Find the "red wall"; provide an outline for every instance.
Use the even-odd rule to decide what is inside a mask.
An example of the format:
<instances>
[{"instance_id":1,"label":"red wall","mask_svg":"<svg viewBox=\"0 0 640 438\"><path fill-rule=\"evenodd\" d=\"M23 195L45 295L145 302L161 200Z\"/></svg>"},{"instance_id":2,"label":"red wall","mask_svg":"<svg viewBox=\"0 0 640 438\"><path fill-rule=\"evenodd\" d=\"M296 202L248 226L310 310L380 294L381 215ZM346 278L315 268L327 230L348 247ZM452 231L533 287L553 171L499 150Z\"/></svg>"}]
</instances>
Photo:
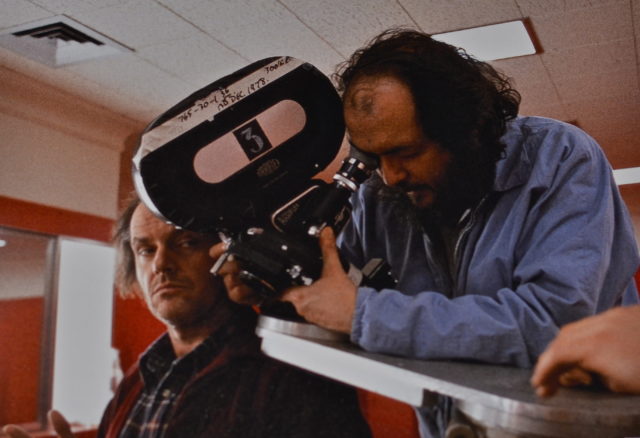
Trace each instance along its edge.
<instances>
[{"instance_id":1,"label":"red wall","mask_svg":"<svg viewBox=\"0 0 640 438\"><path fill-rule=\"evenodd\" d=\"M3 300L0 310L0 374L0 425L6 424L10 422L33 422L37 417L37 404L41 342L41 332L43 317L43 298L38 298Z\"/></svg>"},{"instance_id":2,"label":"red wall","mask_svg":"<svg viewBox=\"0 0 640 438\"><path fill-rule=\"evenodd\" d=\"M33 203L6 197L0 195L0 225L4 225L27 230L51 234L85 238L101 241L109 242L113 223L110 219Z\"/></svg>"},{"instance_id":3,"label":"red wall","mask_svg":"<svg viewBox=\"0 0 640 438\"><path fill-rule=\"evenodd\" d=\"M39 372L41 341L41 332L43 317L43 298L29 298L3 301L0 311L0 389L0 425L11 423L33 422L37 417L37 400L39 388ZM50 234L86 238L101 241L109 241L113 222L109 219L32 203L3 196L0 196L0 225L26 230ZM90 431L81 435L86 438L90 438L96 434Z\"/></svg>"},{"instance_id":4,"label":"red wall","mask_svg":"<svg viewBox=\"0 0 640 438\"><path fill-rule=\"evenodd\" d=\"M377 394L362 390L358 390L361 408L371 428L372 432L374 438L418 438L417 420L413 408L409 405L397 401Z\"/></svg>"},{"instance_id":5,"label":"red wall","mask_svg":"<svg viewBox=\"0 0 640 438\"><path fill-rule=\"evenodd\" d=\"M114 311L113 342L113 346L120 351L120 359L122 368L125 372L130 366L134 364L138 357L154 339L158 337L165 329L164 325L154 318L147 309L143 301L137 298L127 299L117 297L115 302Z\"/></svg>"}]
</instances>

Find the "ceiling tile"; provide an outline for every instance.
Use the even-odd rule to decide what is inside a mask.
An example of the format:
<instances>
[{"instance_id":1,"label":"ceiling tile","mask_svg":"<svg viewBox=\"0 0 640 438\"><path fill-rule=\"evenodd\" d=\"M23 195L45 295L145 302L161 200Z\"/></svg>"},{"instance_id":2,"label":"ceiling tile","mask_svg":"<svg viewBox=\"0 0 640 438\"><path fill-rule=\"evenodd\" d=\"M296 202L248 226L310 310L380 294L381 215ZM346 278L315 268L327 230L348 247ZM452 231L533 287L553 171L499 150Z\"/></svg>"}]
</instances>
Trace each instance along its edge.
<instances>
[{"instance_id":1,"label":"ceiling tile","mask_svg":"<svg viewBox=\"0 0 640 438\"><path fill-rule=\"evenodd\" d=\"M158 114L194 91L193 86L159 69L145 60L139 58L131 54L100 59L94 62L72 65L64 69L99 83L116 93L133 101L137 100L144 102L149 109L142 114L132 114L129 110L129 116L137 120L145 119L149 113ZM131 88L131 82L137 85Z\"/></svg>"},{"instance_id":2,"label":"ceiling tile","mask_svg":"<svg viewBox=\"0 0 640 438\"><path fill-rule=\"evenodd\" d=\"M634 33L636 44L635 43L636 49L636 64L640 66L640 0L632 0L633 19L634 25Z\"/></svg>"},{"instance_id":3,"label":"ceiling tile","mask_svg":"<svg viewBox=\"0 0 640 438\"><path fill-rule=\"evenodd\" d=\"M600 74L612 71L627 69L635 63L635 41L631 38L626 40L611 41L606 43L548 51L540 55L543 63L553 78L559 79L578 76L587 72L591 74Z\"/></svg>"},{"instance_id":4,"label":"ceiling tile","mask_svg":"<svg viewBox=\"0 0 640 438\"><path fill-rule=\"evenodd\" d=\"M462 29L481 25L492 24L522 18L520 11L517 6L515 0L398 0L424 32L437 33Z\"/></svg>"},{"instance_id":5,"label":"ceiling tile","mask_svg":"<svg viewBox=\"0 0 640 438\"><path fill-rule=\"evenodd\" d=\"M632 132L615 132L604 130L595 130L586 130L601 146L605 153L612 167L616 169L634 167L640 167L640 152L637 141L640 131Z\"/></svg>"},{"instance_id":6,"label":"ceiling tile","mask_svg":"<svg viewBox=\"0 0 640 438\"><path fill-rule=\"evenodd\" d=\"M611 97L613 96L605 96L597 99L593 98L580 100L575 102L566 102L565 105L567 109L574 117L587 118L594 120L600 120L606 124L613 113L615 116L614 120L620 117L629 117L629 126L640 127L640 119L637 114L640 114L640 92L635 91L626 95Z\"/></svg>"},{"instance_id":7,"label":"ceiling tile","mask_svg":"<svg viewBox=\"0 0 640 438\"><path fill-rule=\"evenodd\" d=\"M604 122L600 119L595 119L584 116L580 118L580 126L583 126L585 130L596 135L596 133L600 134L601 138L607 138L614 139L620 136L625 136L632 134L636 135L635 139L626 146L633 149L633 155L640 159L640 149L638 146L638 141L640 133L640 127L632 125L634 116L627 114L622 114L617 118L611 118ZM636 110L640 109L639 105Z\"/></svg>"},{"instance_id":8,"label":"ceiling tile","mask_svg":"<svg viewBox=\"0 0 640 438\"><path fill-rule=\"evenodd\" d=\"M626 67L627 69L592 75L590 72L580 76L578 81L575 77L560 78L554 82L556 86L562 102L570 102L588 100L600 97L624 96L638 94L638 79L636 66Z\"/></svg>"},{"instance_id":9,"label":"ceiling tile","mask_svg":"<svg viewBox=\"0 0 640 438\"><path fill-rule=\"evenodd\" d=\"M524 84L530 82L540 82L549 80L549 75L543 64L539 55L532 55L530 56L524 56L505 59L489 62L495 68L509 77L513 78L518 84Z\"/></svg>"},{"instance_id":10,"label":"ceiling tile","mask_svg":"<svg viewBox=\"0 0 640 438\"><path fill-rule=\"evenodd\" d=\"M415 27L415 24L401 6L396 3L385 0L354 0L350 1L334 0L320 2L316 0L280 0L290 11L345 58L349 57L353 52L363 46L376 35L391 27Z\"/></svg>"},{"instance_id":11,"label":"ceiling tile","mask_svg":"<svg viewBox=\"0 0 640 438\"><path fill-rule=\"evenodd\" d=\"M587 121L579 125L598 142L604 151L613 168L640 167L640 149L638 146L638 138L640 138L640 128L631 126L622 122L608 125L604 124L594 125Z\"/></svg>"},{"instance_id":12,"label":"ceiling tile","mask_svg":"<svg viewBox=\"0 0 640 438\"><path fill-rule=\"evenodd\" d=\"M635 61L636 59L636 64L638 67L638 77L639 87L640 85L640 35L635 39L636 55Z\"/></svg>"},{"instance_id":13,"label":"ceiling tile","mask_svg":"<svg viewBox=\"0 0 640 438\"><path fill-rule=\"evenodd\" d=\"M521 94L523 104L537 107L545 105L560 105L561 103L556 89L550 81L545 81L533 82L525 81L521 83L516 81L514 83L515 87Z\"/></svg>"},{"instance_id":14,"label":"ceiling tile","mask_svg":"<svg viewBox=\"0 0 640 438\"><path fill-rule=\"evenodd\" d=\"M0 15L0 30L4 28L9 28L18 25L45 18L51 15L47 10L39 7L26 0L0 0L0 11L3 11Z\"/></svg>"},{"instance_id":15,"label":"ceiling tile","mask_svg":"<svg viewBox=\"0 0 640 438\"><path fill-rule=\"evenodd\" d=\"M579 46L601 44L609 41L622 40L627 40L633 37L633 33L629 2L618 2L608 6L579 9L542 16L535 16L531 18L533 26L544 51L550 51Z\"/></svg>"},{"instance_id":16,"label":"ceiling tile","mask_svg":"<svg viewBox=\"0 0 640 438\"><path fill-rule=\"evenodd\" d=\"M522 98L520 109L521 114L541 116L566 120L566 114L560 102L557 92L539 55L534 55L506 59L490 62L494 67L511 78L515 89L521 94Z\"/></svg>"},{"instance_id":17,"label":"ceiling tile","mask_svg":"<svg viewBox=\"0 0 640 438\"><path fill-rule=\"evenodd\" d=\"M259 60L266 57L288 55L310 62L324 72L331 72L336 64L343 60L342 56L305 25L291 12L275 0L265 0L258 2L247 0L237 0L233 2L218 2L213 8L211 2L194 0L186 2L179 0L162 0L162 3L228 47L233 47L238 54L251 61Z\"/></svg>"},{"instance_id":18,"label":"ceiling tile","mask_svg":"<svg viewBox=\"0 0 640 438\"><path fill-rule=\"evenodd\" d=\"M129 3L132 0L31 0L31 1L56 14L61 14L76 13L76 12L93 10L116 5Z\"/></svg>"},{"instance_id":19,"label":"ceiling tile","mask_svg":"<svg viewBox=\"0 0 640 438\"><path fill-rule=\"evenodd\" d=\"M529 103L525 98L521 104L519 113L521 115L532 116L536 116L550 118L567 122L571 120L566 111L563 105L558 104L552 105L545 103Z\"/></svg>"},{"instance_id":20,"label":"ceiling tile","mask_svg":"<svg viewBox=\"0 0 640 438\"><path fill-rule=\"evenodd\" d=\"M174 41L158 45L148 46L139 50L138 55L160 68L180 78L194 86L194 90L207 84L248 64L247 60L223 46L206 34L202 33L193 37Z\"/></svg>"},{"instance_id":21,"label":"ceiling tile","mask_svg":"<svg viewBox=\"0 0 640 438\"><path fill-rule=\"evenodd\" d=\"M617 7L616 3L626 3L628 0L516 0L520 9L525 16L541 16L574 11L580 9L605 6L612 7Z\"/></svg>"},{"instance_id":22,"label":"ceiling tile","mask_svg":"<svg viewBox=\"0 0 640 438\"><path fill-rule=\"evenodd\" d=\"M160 102L155 102L151 99L140 98L121 91L105 87L104 85L93 82L85 78L81 78L83 83L82 96L95 102L99 102L107 108L117 108L119 113L133 120L147 124L171 106L190 93L186 91L179 96L173 98L173 100L167 98ZM161 101L162 97L159 94L154 97Z\"/></svg>"},{"instance_id":23,"label":"ceiling tile","mask_svg":"<svg viewBox=\"0 0 640 438\"><path fill-rule=\"evenodd\" d=\"M631 167L640 166L640 149L639 145L640 133L640 123L638 115L640 111L640 93L636 93L626 96L621 96L616 98L608 97L586 101L568 103L566 107L573 117L577 119L581 127L598 141L606 152L614 167Z\"/></svg>"},{"instance_id":24,"label":"ceiling tile","mask_svg":"<svg viewBox=\"0 0 640 438\"><path fill-rule=\"evenodd\" d=\"M129 3L93 10L68 14L83 24L107 36L120 43L135 49L196 35L198 31L193 26L162 6L154 2L144 1L135 1Z\"/></svg>"}]
</instances>

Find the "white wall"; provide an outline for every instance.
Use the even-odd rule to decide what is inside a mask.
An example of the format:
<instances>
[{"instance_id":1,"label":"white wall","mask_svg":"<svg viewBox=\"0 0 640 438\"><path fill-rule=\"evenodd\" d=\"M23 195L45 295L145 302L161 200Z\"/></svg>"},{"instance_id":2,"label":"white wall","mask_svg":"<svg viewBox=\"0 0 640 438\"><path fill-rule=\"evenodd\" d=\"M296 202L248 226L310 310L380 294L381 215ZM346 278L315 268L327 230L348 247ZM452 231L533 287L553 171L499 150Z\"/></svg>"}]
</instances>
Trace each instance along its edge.
<instances>
[{"instance_id":1,"label":"white wall","mask_svg":"<svg viewBox=\"0 0 640 438\"><path fill-rule=\"evenodd\" d=\"M111 344L113 299L111 293L113 289L113 276L115 268L115 250L105 245L99 245L84 241L62 239L60 243L55 348L52 402L52 407L62 412L69 421L92 425L99 424L102 413L112 395L110 385L113 358Z\"/></svg>"},{"instance_id":2,"label":"white wall","mask_svg":"<svg viewBox=\"0 0 640 438\"><path fill-rule=\"evenodd\" d=\"M120 154L128 137L142 130L142 124L119 115L18 73L0 67L0 162L0 195L46 205L113 219L117 214L117 200L120 175Z\"/></svg>"}]
</instances>

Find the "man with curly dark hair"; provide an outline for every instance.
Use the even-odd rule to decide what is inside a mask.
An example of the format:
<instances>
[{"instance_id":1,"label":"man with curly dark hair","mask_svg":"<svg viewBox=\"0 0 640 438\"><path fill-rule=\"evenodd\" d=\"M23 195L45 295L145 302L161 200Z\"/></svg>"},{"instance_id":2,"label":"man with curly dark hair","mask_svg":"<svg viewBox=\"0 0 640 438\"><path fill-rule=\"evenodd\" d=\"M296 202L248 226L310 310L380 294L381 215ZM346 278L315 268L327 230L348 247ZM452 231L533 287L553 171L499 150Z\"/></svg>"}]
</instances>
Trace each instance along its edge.
<instances>
[{"instance_id":1,"label":"man with curly dark hair","mask_svg":"<svg viewBox=\"0 0 640 438\"><path fill-rule=\"evenodd\" d=\"M352 341L367 350L426 359L453 359L531 367L563 325L615 306L639 302L633 276L640 262L630 218L613 178L611 168L597 142L575 126L546 118L518 116L520 97L507 80L491 66L421 32L400 29L384 32L366 47L356 52L339 70L335 77L344 99L344 116L352 145L379 158L378 174L362 185L353 199L353 218L338 239L341 254L358 267L374 257L386 259L398 281L396 288L380 290L354 285L341 267L332 230L324 230L320 238L325 264L322 277L310 286L291 289L284 295L308 321L350 334ZM421 410L421 431L425 437L442 435L451 407L446 401Z\"/></svg>"}]
</instances>

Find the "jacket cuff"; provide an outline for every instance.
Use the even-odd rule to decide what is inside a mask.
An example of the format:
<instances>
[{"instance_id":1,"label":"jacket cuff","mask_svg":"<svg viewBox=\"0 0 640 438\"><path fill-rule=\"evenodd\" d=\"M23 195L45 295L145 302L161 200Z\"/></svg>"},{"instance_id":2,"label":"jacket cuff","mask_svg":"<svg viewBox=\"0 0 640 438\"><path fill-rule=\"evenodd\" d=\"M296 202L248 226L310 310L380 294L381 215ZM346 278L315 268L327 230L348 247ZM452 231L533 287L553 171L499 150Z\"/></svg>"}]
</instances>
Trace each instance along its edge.
<instances>
[{"instance_id":1,"label":"jacket cuff","mask_svg":"<svg viewBox=\"0 0 640 438\"><path fill-rule=\"evenodd\" d=\"M362 338L365 327L364 316L365 315L366 303L372 294L377 293L374 289L366 287L359 287L357 291L356 304L352 320L352 327L350 337L352 342L359 345L359 340Z\"/></svg>"}]
</instances>

